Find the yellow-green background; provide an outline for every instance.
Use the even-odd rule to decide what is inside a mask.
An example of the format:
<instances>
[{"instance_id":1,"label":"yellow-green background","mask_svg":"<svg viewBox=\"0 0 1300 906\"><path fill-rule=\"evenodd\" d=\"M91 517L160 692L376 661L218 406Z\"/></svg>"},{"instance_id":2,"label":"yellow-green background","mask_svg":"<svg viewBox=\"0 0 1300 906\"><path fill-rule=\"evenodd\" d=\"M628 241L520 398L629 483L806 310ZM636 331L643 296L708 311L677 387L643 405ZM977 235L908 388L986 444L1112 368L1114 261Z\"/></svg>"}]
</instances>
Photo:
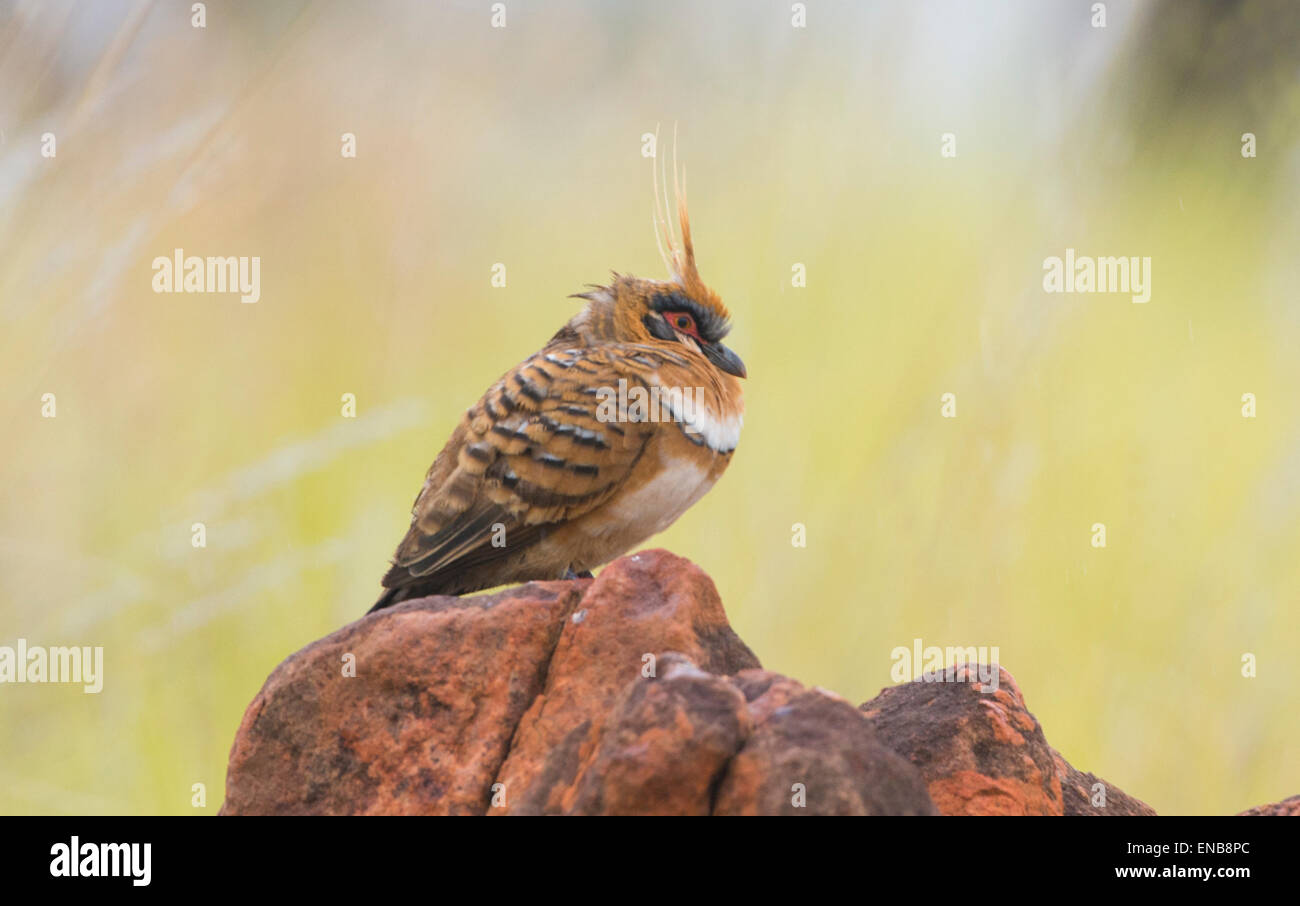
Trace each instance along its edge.
<instances>
[{"instance_id":1,"label":"yellow-green background","mask_svg":"<svg viewBox=\"0 0 1300 906\"><path fill-rule=\"evenodd\" d=\"M227 755L242 710L280 659L366 611L426 468L465 407L499 374L542 344L576 309L567 294L616 270L661 278L641 134L678 124L701 270L734 311L732 345L748 363L746 428L735 461L717 488L654 543L693 559L714 577L735 627L768 667L864 701L888 683L896 645L997 645L1055 748L1163 812L1232 812L1299 792L1300 368L1300 37L1294 3L1107 3L1107 28L1091 27L1091 2L809 3L807 29L791 28L789 2L629 3L507 1L507 28L490 29L488 2L207 4L207 29L190 26L190 3L0 2L0 644L103 645L107 676L100 696L61 686L0 686L0 812L216 812ZM151 260L178 247L194 254L261 256L262 299L152 293ZM1078 253L1152 257L1150 304L1119 295L1046 295L1041 284L1044 257ZM207 549L190 547L191 523L207 523ZM957 394L958 418L940 418L940 395ZM357 134L358 158L340 157L341 133ZM1257 134L1259 157L1241 158L1241 133ZM58 418L40 418L41 394L57 394ZM1092 523L1107 524L1108 548L1090 546ZM508 265L508 287L489 286L494 262ZM341 394L357 396L357 419L340 417ZM1241 418L1244 392L1257 394L1258 418ZM207 809L191 808L193 783L207 784ZM39 156L45 131L57 135L57 158ZM794 262L807 265L807 288L790 286ZM1258 657L1258 677L1241 676L1243 653ZM957 158L940 157L945 132L956 134ZM791 546L794 522L807 525L807 548Z\"/></svg>"}]
</instances>

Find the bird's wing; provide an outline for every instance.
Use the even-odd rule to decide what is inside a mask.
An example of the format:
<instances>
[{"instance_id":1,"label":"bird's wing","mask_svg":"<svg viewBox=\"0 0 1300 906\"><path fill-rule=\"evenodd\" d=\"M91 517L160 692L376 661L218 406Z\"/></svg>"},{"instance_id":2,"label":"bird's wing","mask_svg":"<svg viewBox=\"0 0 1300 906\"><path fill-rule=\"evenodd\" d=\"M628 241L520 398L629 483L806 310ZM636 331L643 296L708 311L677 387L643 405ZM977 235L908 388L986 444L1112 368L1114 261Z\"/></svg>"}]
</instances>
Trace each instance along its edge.
<instances>
[{"instance_id":1,"label":"bird's wing","mask_svg":"<svg viewBox=\"0 0 1300 906\"><path fill-rule=\"evenodd\" d=\"M662 360L642 347L601 346L582 349L544 349L509 372L467 413L430 470L414 506L411 528L399 547L384 585L391 588L500 559L541 538L549 525L578 517L607 501L627 479L655 428L655 424L602 420L603 387L616 395L621 378L632 386L648 387ZM492 543L504 528L504 546Z\"/></svg>"}]
</instances>

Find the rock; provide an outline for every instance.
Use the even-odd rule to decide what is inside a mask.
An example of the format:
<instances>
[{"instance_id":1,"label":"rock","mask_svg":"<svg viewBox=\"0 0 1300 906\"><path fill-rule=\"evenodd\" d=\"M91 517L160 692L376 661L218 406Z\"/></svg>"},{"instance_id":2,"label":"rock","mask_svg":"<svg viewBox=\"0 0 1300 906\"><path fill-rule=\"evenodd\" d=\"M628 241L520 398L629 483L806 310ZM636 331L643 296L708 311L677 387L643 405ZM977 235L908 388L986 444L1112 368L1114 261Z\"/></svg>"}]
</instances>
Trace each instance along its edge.
<instances>
[{"instance_id":1,"label":"rock","mask_svg":"<svg viewBox=\"0 0 1300 906\"><path fill-rule=\"evenodd\" d=\"M1300 795L1296 795L1272 804L1255 807L1239 813L1240 816L1295 816L1300 817Z\"/></svg>"},{"instance_id":2,"label":"rock","mask_svg":"<svg viewBox=\"0 0 1300 906\"><path fill-rule=\"evenodd\" d=\"M482 814L488 807L491 785L506 755L516 725L543 688L550 658L565 618L582 598L582 583L535 583L487 597L417 599L365 617L293 655L273 672L246 712L231 752L223 814ZM355 676L344 676L344 656L355 656Z\"/></svg>"},{"instance_id":3,"label":"rock","mask_svg":"<svg viewBox=\"0 0 1300 906\"><path fill-rule=\"evenodd\" d=\"M719 788L713 814L734 815L821 814L828 815L938 815L918 771L878 740L868 721L849 702L823 690L809 690L781 675L750 669L734 678L748 703L754 729L733 758Z\"/></svg>"},{"instance_id":4,"label":"rock","mask_svg":"<svg viewBox=\"0 0 1300 906\"><path fill-rule=\"evenodd\" d=\"M1079 771L1067 763L1061 755L1053 749L1052 753L1063 795L1063 814L1067 816L1156 816L1155 809L1115 787L1109 785L1093 774Z\"/></svg>"},{"instance_id":5,"label":"rock","mask_svg":"<svg viewBox=\"0 0 1300 906\"><path fill-rule=\"evenodd\" d=\"M554 814L578 809L577 784L592 763L616 703L631 683L641 684L656 659L668 652L680 653L708 673L725 675L760 663L730 627L713 583L698 567L665 551L655 550L619 559L602 570L564 622L544 686L524 715L498 779L504 784L504 806L492 810L498 814Z\"/></svg>"},{"instance_id":6,"label":"rock","mask_svg":"<svg viewBox=\"0 0 1300 906\"><path fill-rule=\"evenodd\" d=\"M658 679L629 682L615 703L599 737L599 743L577 781L566 791L564 811L570 814L625 814L709 815L715 786L753 727L743 696L727 679L704 671L683 656L668 654L660 662Z\"/></svg>"},{"instance_id":7,"label":"rock","mask_svg":"<svg viewBox=\"0 0 1300 906\"><path fill-rule=\"evenodd\" d=\"M276 668L246 711L231 749L223 814L872 814L1151 814L1149 807L1109 787L1104 809L1091 805L1096 777L1075 770L1050 748L1009 673L1000 670L997 691L984 694L957 672L944 683L913 683L891 688L859 709L833 694L766 670L731 628L713 583L696 565L656 549L616 560L593 579L531 583L488 596L420 598L365 617L296 653Z\"/></svg>"},{"instance_id":8,"label":"rock","mask_svg":"<svg viewBox=\"0 0 1300 906\"><path fill-rule=\"evenodd\" d=\"M1106 787L1106 807L1092 806L1093 784L1102 782L1069 766L1048 744L1039 723L1028 710L1018 686L1009 672L998 666L997 684L981 685L979 675L991 676L990 666L948 668L934 681L919 680L887 689L860 707L883 740L920 770L935 804L943 815L1155 815L1151 808L1113 787Z\"/></svg>"}]
</instances>

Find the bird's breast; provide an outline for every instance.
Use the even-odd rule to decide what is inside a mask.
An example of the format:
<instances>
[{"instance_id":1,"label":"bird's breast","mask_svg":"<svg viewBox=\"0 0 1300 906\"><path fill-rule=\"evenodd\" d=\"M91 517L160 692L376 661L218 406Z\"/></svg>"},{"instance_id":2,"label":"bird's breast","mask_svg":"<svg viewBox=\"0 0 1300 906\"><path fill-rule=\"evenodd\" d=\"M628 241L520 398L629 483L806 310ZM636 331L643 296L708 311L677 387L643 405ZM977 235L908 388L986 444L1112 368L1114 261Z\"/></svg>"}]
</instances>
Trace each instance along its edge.
<instances>
[{"instance_id":1,"label":"bird's breast","mask_svg":"<svg viewBox=\"0 0 1300 906\"><path fill-rule=\"evenodd\" d=\"M648 468L639 471L627 488L609 502L607 515L611 520L643 539L664 530L709 490L717 479L711 463L694 456L678 455L663 451L655 464L647 463Z\"/></svg>"}]
</instances>

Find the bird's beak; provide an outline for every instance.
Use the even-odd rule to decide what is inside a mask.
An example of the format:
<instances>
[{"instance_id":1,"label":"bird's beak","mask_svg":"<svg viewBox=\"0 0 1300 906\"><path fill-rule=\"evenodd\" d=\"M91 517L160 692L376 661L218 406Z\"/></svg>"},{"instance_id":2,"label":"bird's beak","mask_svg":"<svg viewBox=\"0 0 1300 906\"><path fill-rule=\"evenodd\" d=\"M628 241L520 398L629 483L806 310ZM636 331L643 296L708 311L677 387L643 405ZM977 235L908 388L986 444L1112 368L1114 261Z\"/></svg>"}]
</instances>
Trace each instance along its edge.
<instances>
[{"instance_id":1,"label":"bird's beak","mask_svg":"<svg viewBox=\"0 0 1300 906\"><path fill-rule=\"evenodd\" d=\"M747 378L747 372L744 363L736 353L721 343L703 345L703 353L714 365L723 371L741 378Z\"/></svg>"}]
</instances>

